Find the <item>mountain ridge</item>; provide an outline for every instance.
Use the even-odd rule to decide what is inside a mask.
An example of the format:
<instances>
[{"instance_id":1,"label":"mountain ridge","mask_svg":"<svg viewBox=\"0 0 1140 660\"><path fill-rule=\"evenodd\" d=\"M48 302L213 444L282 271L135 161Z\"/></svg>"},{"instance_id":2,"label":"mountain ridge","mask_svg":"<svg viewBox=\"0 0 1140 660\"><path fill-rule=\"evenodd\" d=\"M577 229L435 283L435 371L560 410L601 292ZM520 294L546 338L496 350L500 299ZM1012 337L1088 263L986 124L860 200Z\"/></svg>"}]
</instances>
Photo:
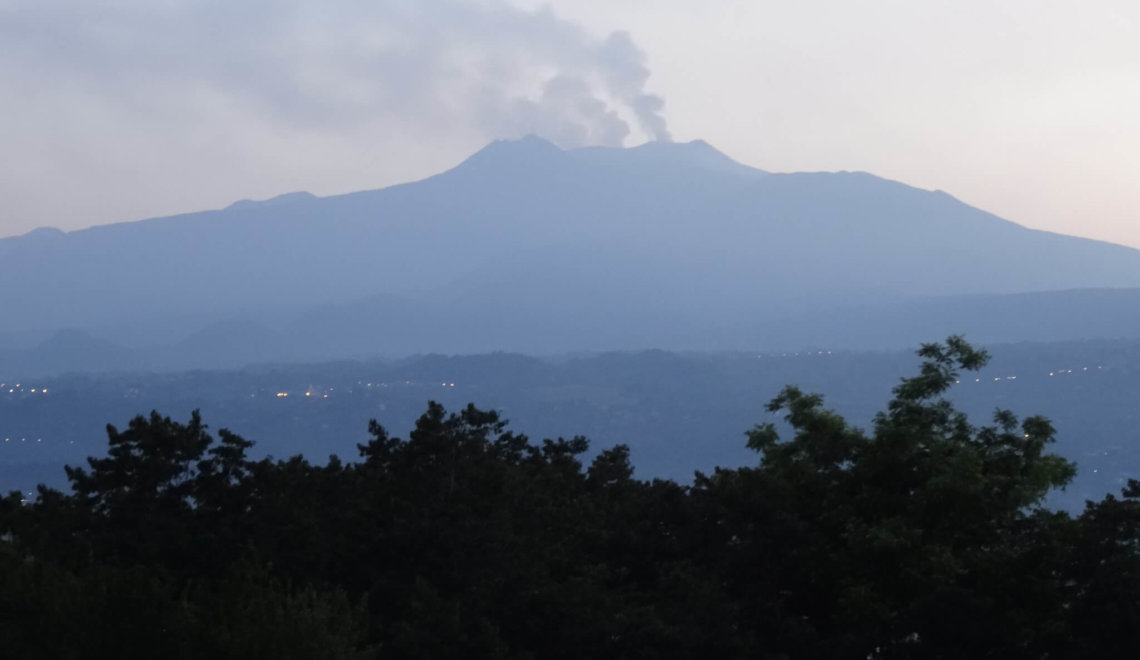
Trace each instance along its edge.
<instances>
[{"instance_id":1,"label":"mountain ridge","mask_svg":"<svg viewBox=\"0 0 1140 660\"><path fill-rule=\"evenodd\" d=\"M728 347L717 337L734 336L744 349L747 328L770 325L778 318L807 318L812 311L852 305L889 304L931 296L998 295L1078 289L1140 288L1140 251L1124 246L1030 229L971 206L944 192L922 190L864 172L772 173L739 164L704 142L650 143L629 149L560 149L538 137L492 143L449 170L416 182L322 198L301 191L218 209L59 233L49 230L1 240L0 309L17 310L4 334L43 337L61 328L128 328L155 319L187 318L186 337L224 319L241 318L269 328L323 306L353 305L377 296L406 303L385 303L393 314L419 318L404 329L391 317L373 347L378 354L430 335L441 350L512 349L511 340L539 352L604 348L605 340L624 347L640 336L664 348ZM329 328L326 342L351 334ZM220 347L225 338L206 332ZM147 342L135 332L131 345ZM556 327L544 331L535 318Z\"/></svg>"}]
</instances>

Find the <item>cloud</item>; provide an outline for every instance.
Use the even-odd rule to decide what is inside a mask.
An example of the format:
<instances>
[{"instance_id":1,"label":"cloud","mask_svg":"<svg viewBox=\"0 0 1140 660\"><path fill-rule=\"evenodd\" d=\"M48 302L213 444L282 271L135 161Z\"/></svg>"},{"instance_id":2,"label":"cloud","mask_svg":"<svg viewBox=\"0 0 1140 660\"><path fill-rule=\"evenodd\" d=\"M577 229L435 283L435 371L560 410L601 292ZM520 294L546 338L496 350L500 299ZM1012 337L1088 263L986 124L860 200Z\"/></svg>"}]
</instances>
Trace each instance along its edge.
<instances>
[{"instance_id":1,"label":"cloud","mask_svg":"<svg viewBox=\"0 0 1140 660\"><path fill-rule=\"evenodd\" d=\"M350 134L360 126L382 121L419 135L461 129L488 139L537 133L564 146L619 145L635 132L651 139L669 140L661 99L645 91L649 74L644 53L624 31L600 37L555 15L549 8L529 12L495 0L415 0L302 2L298 0L51 0L0 0L0 81L40 96L45 88L153 125L168 119L170 130L178 130L194 117L214 114L219 106L252 122L281 125L286 130Z\"/></svg>"}]
</instances>

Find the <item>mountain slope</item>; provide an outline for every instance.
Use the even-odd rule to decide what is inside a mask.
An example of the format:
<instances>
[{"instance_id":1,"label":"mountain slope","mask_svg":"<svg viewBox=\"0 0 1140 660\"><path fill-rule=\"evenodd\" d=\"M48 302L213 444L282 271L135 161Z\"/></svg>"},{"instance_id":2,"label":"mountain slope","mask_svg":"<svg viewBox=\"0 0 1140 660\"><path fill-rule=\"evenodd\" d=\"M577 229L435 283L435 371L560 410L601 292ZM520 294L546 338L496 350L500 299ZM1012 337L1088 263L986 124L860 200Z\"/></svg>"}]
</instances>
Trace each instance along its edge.
<instances>
[{"instance_id":1,"label":"mountain slope","mask_svg":"<svg viewBox=\"0 0 1140 660\"><path fill-rule=\"evenodd\" d=\"M14 310L7 333L46 336L63 327L94 329L96 335L118 340L120 329L174 318L187 319L184 337L229 318L303 338L310 345L326 342L322 358L338 351L336 336L361 334L360 328L322 328L323 338L313 336L313 310L389 300L385 328L377 334L375 353L413 345L429 329L438 350L521 347L492 345L508 328L529 328L528 349L548 352L623 345L642 337L680 348L718 347L728 336L736 346L758 325L836 305L893 304L918 297L1140 287L1140 252L1120 246L1028 229L966 205L943 193L920 190L862 173L767 173L734 162L703 142L564 151L538 138L493 143L448 172L415 183L321 199L301 192L262 202L242 201L224 209L62 233L43 230L0 241L0 309ZM394 317L406 313L419 317L418 330ZM303 340L281 336L271 342L278 347ZM357 322L375 322L376 314L359 312ZM224 344L218 331L204 335Z\"/></svg>"}]
</instances>

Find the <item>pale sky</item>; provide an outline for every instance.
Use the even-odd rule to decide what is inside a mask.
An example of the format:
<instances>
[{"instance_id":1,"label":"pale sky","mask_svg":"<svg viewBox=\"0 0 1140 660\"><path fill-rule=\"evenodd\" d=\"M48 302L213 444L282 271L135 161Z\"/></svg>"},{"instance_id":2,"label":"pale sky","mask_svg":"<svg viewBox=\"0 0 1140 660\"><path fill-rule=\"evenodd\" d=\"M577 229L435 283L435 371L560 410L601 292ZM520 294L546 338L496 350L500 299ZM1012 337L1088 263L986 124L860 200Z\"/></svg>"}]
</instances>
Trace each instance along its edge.
<instances>
[{"instance_id":1,"label":"pale sky","mask_svg":"<svg viewBox=\"0 0 1140 660\"><path fill-rule=\"evenodd\" d=\"M927 189L942 189L969 203L1027 226L1140 246L1140 4L1132 0L800 0L788 2L721 0L353 0L314 2L295 0L0 0L0 237L44 226L67 229L226 206L239 198L260 199L303 189L323 196L414 180L448 168L492 139L536 132L563 145L640 143L651 137L707 141L741 162L772 171L863 170Z\"/></svg>"}]
</instances>

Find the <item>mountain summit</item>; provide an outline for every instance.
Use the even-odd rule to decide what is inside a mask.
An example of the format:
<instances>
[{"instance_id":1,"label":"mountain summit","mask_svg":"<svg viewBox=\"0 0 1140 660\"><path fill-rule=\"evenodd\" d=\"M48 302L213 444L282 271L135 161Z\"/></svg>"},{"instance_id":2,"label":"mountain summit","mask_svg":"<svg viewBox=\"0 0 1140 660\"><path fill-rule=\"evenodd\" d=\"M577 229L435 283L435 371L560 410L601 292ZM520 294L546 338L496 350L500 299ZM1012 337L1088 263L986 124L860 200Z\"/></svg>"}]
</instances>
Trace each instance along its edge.
<instances>
[{"instance_id":1,"label":"mountain summit","mask_svg":"<svg viewBox=\"0 0 1140 660\"><path fill-rule=\"evenodd\" d=\"M300 192L264 202L240 202L224 209L62 233L40 232L0 241L0 309L10 310L8 335L47 336L62 327L81 328L118 341L129 327L132 341L177 342L220 320L238 318L264 325L287 338L304 336L306 346L321 354L508 349L542 351L658 346L684 348L754 347L764 336L755 329L775 320L834 306L880 305L932 296L1010 294L1076 289L1140 287L1140 252L1125 247L1027 229L959 202L945 193L925 191L863 173L769 173L735 162L705 142L651 143L628 149L593 147L566 151L534 136L492 143L451 170L418 182L323 199Z\"/></svg>"}]
</instances>

